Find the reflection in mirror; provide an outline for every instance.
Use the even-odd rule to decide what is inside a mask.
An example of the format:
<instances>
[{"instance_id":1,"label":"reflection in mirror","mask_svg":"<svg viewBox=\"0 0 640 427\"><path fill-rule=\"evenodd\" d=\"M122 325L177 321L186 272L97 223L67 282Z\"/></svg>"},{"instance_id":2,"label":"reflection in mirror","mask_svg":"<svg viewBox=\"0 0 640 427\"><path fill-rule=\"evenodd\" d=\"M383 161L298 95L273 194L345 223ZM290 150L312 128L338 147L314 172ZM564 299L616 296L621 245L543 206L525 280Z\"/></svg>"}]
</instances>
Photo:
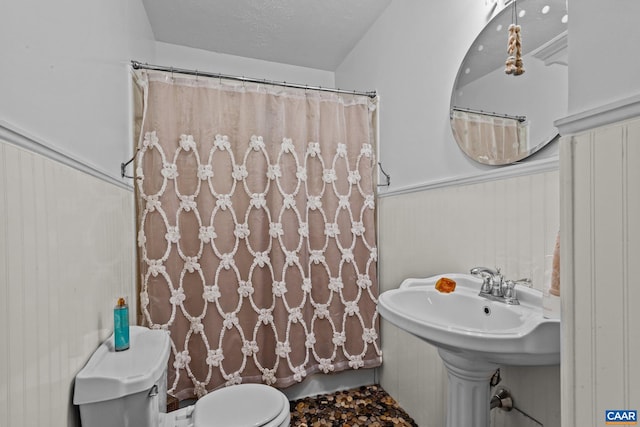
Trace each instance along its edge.
<instances>
[{"instance_id":1,"label":"reflection in mirror","mask_svg":"<svg viewBox=\"0 0 640 427\"><path fill-rule=\"evenodd\" d=\"M559 135L552 122L567 115L567 12L565 0L519 0L508 5L489 22L471 46L464 59L458 72L452 93L450 109L451 125L455 139L464 153L474 160L487 165L502 165L517 162L538 151ZM505 74L505 65L509 25L515 22L515 15L521 28L523 62L526 73L517 76Z\"/></svg>"}]
</instances>

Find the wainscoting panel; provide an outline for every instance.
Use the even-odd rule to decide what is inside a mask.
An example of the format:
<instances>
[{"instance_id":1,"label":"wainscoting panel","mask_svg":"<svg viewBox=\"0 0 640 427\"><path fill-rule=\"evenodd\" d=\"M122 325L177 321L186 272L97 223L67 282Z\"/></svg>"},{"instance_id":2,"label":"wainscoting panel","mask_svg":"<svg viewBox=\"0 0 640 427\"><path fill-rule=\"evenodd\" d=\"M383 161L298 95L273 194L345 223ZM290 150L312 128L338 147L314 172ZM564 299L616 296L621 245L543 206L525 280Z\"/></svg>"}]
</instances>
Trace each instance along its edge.
<instances>
[{"instance_id":1,"label":"wainscoting panel","mask_svg":"<svg viewBox=\"0 0 640 427\"><path fill-rule=\"evenodd\" d=\"M562 333L573 338L566 341L568 349L563 355L563 425L600 426L604 424L604 414L606 409L636 409L640 398L640 368L637 362L640 358L640 344L638 329L640 314L636 307L640 302L640 288L635 267L640 259L640 141L640 120L634 119L583 132L563 139L561 157L563 189L563 237L568 243L562 254L572 268L563 268L561 281L567 289L567 301L563 300L564 325Z\"/></svg>"},{"instance_id":2,"label":"wainscoting panel","mask_svg":"<svg viewBox=\"0 0 640 427\"><path fill-rule=\"evenodd\" d=\"M559 173L555 171L474 184L441 188L379 198L379 261L381 291L397 288L405 278L420 277L449 272L467 272L474 266L500 267L508 279L532 278L535 288L542 289L548 285L553 249L559 226ZM381 328L384 363L380 370L381 384L422 427L439 427L445 424L447 385L446 372L434 347L419 340L384 321ZM511 388L518 405L523 411L549 427L560 426L560 375L558 366L537 368L503 368L503 385ZM531 420L521 416L505 419L503 414L495 414L495 425L515 427L531 426Z\"/></svg>"},{"instance_id":3,"label":"wainscoting panel","mask_svg":"<svg viewBox=\"0 0 640 427\"><path fill-rule=\"evenodd\" d=\"M112 309L118 296L125 296L133 303L135 294L135 247L133 225L133 193L37 154L0 141L0 325L0 426L79 426L77 411L72 405L74 377L100 343L110 335L113 327ZM131 319L135 320L135 304L131 304Z\"/></svg>"}]
</instances>

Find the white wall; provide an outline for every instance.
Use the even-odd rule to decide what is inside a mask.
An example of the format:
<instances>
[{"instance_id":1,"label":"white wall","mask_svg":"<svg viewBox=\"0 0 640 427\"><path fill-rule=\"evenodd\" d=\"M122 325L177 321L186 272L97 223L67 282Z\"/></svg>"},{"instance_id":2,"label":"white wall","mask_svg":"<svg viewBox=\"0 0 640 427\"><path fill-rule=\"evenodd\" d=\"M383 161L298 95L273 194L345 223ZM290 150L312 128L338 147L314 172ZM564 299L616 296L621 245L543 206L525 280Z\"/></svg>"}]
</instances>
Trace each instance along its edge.
<instances>
[{"instance_id":1,"label":"white wall","mask_svg":"<svg viewBox=\"0 0 640 427\"><path fill-rule=\"evenodd\" d=\"M291 83L305 84L312 86L334 87L335 83L333 72L254 59L213 52L161 42L156 42L156 60L159 65L211 72L252 78L272 80L280 82L285 81Z\"/></svg>"},{"instance_id":2,"label":"white wall","mask_svg":"<svg viewBox=\"0 0 640 427\"><path fill-rule=\"evenodd\" d=\"M636 0L618 0L614 2L588 0L569 0L569 114L575 114L623 99L640 92L640 58L632 53L638 52L638 43L640 32L637 21L640 16L640 3Z\"/></svg>"},{"instance_id":3,"label":"white wall","mask_svg":"<svg viewBox=\"0 0 640 427\"><path fill-rule=\"evenodd\" d=\"M0 361L0 426L78 426L77 411L72 404L74 377L98 345L112 330L112 310L116 297L126 295L132 303L135 295L135 261L132 192L126 187L131 183L120 179L119 166L132 152L128 62L133 57L144 60L153 58L153 38L140 0L130 0L46 2L27 0L9 0L0 3L0 70L0 217L0 283L2 322ZM31 149L71 164L66 165L34 153ZM135 320L135 302L130 317Z\"/></svg>"},{"instance_id":4,"label":"white wall","mask_svg":"<svg viewBox=\"0 0 640 427\"><path fill-rule=\"evenodd\" d=\"M427 1L415 0L393 1L336 71L336 83L339 87L376 89L381 96L380 125L380 147L379 158L384 168L391 176L391 190L455 176L471 174L490 169L468 159L458 147L452 135L449 119L449 108L451 92L459 66L473 40L488 21L491 10L481 1L474 2L442 0Z\"/></svg>"},{"instance_id":5,"label":"white wall","mask_svg":"<svg viewBox=\"0 0 640 427\"><path fill-rule=\"evenodd\" d=\"M140 0L72 0L61 3L29 0L6 0L1 3L0 14L3 18L0 27L0 66L2 73L0 80L0 119L11 127L22 131L113 177L120 178L119 167L121 162L131 156L129 96L129 61L134 57L141 60L153 60L153 36Z\"/></svg>"},{"instance_id":6,"label":"white wall","mask_svg":"<svg viewBox=\"0 0 640 427\"><path fill-rule=\"evenodd\" d=\"M135 261L133 235L133 200L131 192L39 155L0 140L0 296L0 407L0 426L22 427L41 426L77 426L77 411L72 404L74 378L99 344L111 334L113 326L112 310L117 297L125 296L131 305L131 320L135 319Z\"/></svg>"}]
</instances>

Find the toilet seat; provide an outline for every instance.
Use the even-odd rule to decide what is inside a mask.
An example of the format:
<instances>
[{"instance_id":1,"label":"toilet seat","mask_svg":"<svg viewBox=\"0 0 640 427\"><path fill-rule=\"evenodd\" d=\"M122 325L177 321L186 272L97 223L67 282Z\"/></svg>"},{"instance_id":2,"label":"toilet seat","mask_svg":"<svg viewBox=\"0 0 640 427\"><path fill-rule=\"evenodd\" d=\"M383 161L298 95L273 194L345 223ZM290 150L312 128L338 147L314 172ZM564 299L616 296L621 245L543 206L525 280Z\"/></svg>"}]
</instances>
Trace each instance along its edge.
<instances>
[{"instance_id":1,"label":"toilet seat","mask_svg":"<svg viewBox=\"0 0 640 427\"><path fill-rule=\"evenodd\" d=\"M220 389L205 396L196 402L192 415L193 427L279 427L290 418L289 403L285 395L276 389L263 384L241 384Z\"/></svg>"},{"instance_id":2,"label":"toilet seat","mask_svg":"<svg viewBox=\"0 0 640 427\"><path fill-rule=\"evenodd\" d=\"M166 413L166 402L163 398L167 391L167 366L170 350L170 339L166 331L136 326L130 326L130 349L125 352L116 352L113 348L113 338L103 342L93 354L83 369L75 377L74 404L79 405L82 425L97 427L121 427L125 425L138 427L290 427L290 405L285 394L275 388L261 384L243 384L227 387L208 394L195 404Z\"/></svg>"}]
</instances>

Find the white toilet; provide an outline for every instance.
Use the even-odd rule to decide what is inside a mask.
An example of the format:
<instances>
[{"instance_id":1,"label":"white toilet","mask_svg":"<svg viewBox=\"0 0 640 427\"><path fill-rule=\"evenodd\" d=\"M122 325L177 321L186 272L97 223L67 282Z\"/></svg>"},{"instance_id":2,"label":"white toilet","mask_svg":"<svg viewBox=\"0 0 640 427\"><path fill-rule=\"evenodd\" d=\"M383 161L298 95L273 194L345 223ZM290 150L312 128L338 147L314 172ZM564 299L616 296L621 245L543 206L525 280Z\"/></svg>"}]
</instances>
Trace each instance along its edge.
<instances>
[{"instance_id":1,"label":"white toilet","mask_svg":"<svg viewBox=\"0 0 640 427\"><path fill-rule=\"evenodd\" d=\"M74 403L80 407L81 422L83 427L286 427L290 425L289 401L284 394L275 388L261 384L243 384L224 388L207 394L193 405L166 414L166 377L170 348L169 336L163 331L132 326L130 330L130 349L115 353L112 337L102 343L75 378Z\"/></svg>"}]
</instances>

